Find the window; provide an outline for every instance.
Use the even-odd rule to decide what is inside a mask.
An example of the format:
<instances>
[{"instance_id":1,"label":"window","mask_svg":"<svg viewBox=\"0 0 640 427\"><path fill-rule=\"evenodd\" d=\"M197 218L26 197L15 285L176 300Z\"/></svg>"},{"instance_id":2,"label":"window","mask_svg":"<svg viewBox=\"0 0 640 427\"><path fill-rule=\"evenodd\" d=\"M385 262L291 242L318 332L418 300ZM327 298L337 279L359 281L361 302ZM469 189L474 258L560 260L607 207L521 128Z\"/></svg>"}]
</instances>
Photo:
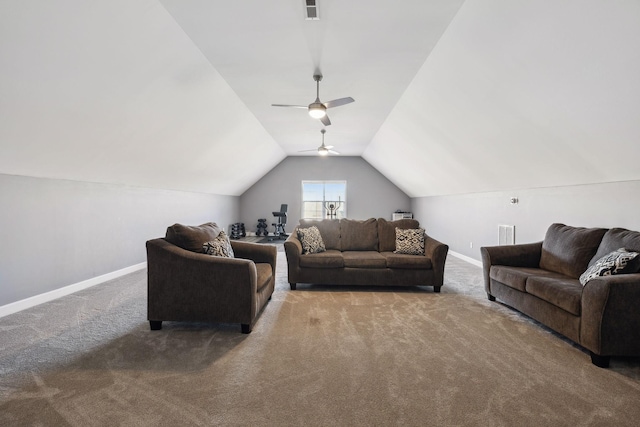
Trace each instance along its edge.
<instances>
[{"instance_id":1,"label":"window","mask_svg":"<svg viewBox=\"0 0 640 427\"><path fill-rule=\"evenodd\" d=\"M301 217L305 219L318 219L331 218L331 204L334 208L334 214L333 218L346 218L346 206L347 202L346 197L346 181L302 181L302 212Z\"/></svg>"}]
</instances>

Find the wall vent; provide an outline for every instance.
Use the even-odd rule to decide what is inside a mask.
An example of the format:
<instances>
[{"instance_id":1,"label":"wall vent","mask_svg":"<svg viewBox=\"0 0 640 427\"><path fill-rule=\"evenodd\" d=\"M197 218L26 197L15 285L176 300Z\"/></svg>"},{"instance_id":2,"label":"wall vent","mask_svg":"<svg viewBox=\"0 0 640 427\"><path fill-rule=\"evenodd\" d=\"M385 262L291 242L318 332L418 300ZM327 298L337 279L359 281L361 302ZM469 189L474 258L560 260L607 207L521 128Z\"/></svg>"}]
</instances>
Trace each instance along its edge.
<instances>
[{"instance_id":1,"label":"wall vent","mask_svg":"<svg viewBox=\"0 0 640 427\"><path fill-rule=\"evenodd\" d=\"M319 20L319 16L318 9L316 2L316 0L305 0L305 20Z\"/></svg>"},{"instance_id":2,"label":"wall vent","mask_svg":"<svg viewBox=\"0 0 640 427\"><path fill-rule=\"evenodd\" d=\"M499 225L499 245L515 245L515 225Z\"/></svg>"}]
</instances>

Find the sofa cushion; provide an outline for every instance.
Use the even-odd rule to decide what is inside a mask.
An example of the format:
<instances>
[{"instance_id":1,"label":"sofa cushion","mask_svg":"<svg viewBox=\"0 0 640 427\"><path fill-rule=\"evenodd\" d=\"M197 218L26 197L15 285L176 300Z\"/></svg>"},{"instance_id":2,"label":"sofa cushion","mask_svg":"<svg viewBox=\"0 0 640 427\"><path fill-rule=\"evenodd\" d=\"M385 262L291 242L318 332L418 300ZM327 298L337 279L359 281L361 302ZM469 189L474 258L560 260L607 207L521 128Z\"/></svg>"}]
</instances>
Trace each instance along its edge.
<instances>
[{"instance_id":1,"label":"sofa cushion","mask_svg":"<svg viewBox=\"0 0 640 427\"><path fill-rule=\"evenodd\" d=\"M316 226L320 232L326 249L329 250L333 249L337 250L341 250L340 241L340 220L315 220L301 219L299 227L302 228L308 228L312 226Z\"/></svg>"},{"instance_id":2,"label":"sofa cushion","mask_svg":"<svg viewBox=\"0 0 640 427\"><path fill-rule=\"evenodd\" d=\"M311 254L323 252L326 250L321 234L316 226L312 226L308 228L298 228L298 236L302 246L303 254Z\"/></svg>"},{"instance_id":3,"label":"sofa cushion","mask_svg":"<svg viewBox=\"0 0 640 427\"><path fill-rule=\"evenodd\" d=\"M640 232L627 230L622 228L612 228L606 232L600 244L596 253L589 264L591 266L598 260L604 256L620 248L624 248L630 251L636 252L640 252Z\"/></svg>"},{"instance_id":4,"label":"sofa cushion","mask_svg":"<svg viewBox=\"0 0 640 427\"><path fill-rule=\"evenodd\" d=\"M346 251L342 253L344 261L344 267L363 268L386 268L386 258L376 251Z\"/></svg>"},{"instance_id":5,"label":"sofa cushion","mask_svg":"<svg viewBox=\"0 0 640 427\"><path fill-rule=\"evenodd\" d=\"M417 255L399 254L391 252L382 252L381 254L386 260L386 265L388 268L411 269L432 269L432 264L431 259L423 255Z\"/></svg>"},{"instance_id":6,"label":"sofa cushion","mask_svg":"<svg viewBox=\"0 0 640 427\"><path fill-rule=\"evenodd\" d=\"M167 228L165 239L169 242L184 249L194 252L203 253L203 244L216 238L220 232L220 229L216 223L210 222L197 226L188 226L180 224L175 224Z\"/></svg>"},{"instance_id":7,"label":"sofa cushion","mask_svg":"<svg viewBox=\"0 0 640 427\"><path fill-rule=\"evenodd\" d=\"M515 267L499 265L492 265L489 272L490 278L518 291L526 292L526 282L529 277L536 276L557 277L559 274L538 268Z\"/></svg>"},{"instance_id":8,"label":"sofa cushion","mask_svg":"<svg viewBox=\"0 0 640 427\"><path fill-rule=\"evenodd\" d=\"M577 279L572 279L560 274L553 276L532 276L526 279L526 292L568 312L577 316L581 315L581 300L583 287Z\"/></svg>"},{"instance_id":9,"label":"sofa cushion","mask_svg":"<svg viewBox=\"0 0 640 427\"><path fill-rule=\"evenodd\" d=\"M425 238L424 236L425 232L423 228L411 229L404 229L396 228L396 249L393 253L401 254L420 255L424 255L424 242Z\"/></svg>"},{"instance_id":10,"label":"sofa cushion","mask_svg":"<svg viewBox=\"0 0 640 427\"><path fill-rule=\"evenodd\" d=\"M230 242L227 236L224 231L220 231L219 235L211 241L204 243L203 248L203 252L209 255L234 258L234 253Z\"/></svg>"},{"instance_id":11,"label":"sofa cushion","mask_svg":"<svg viewBox=\"0 0 640 427\"><path fill-rule=\"evenodd\" d=\"M306 255L299 258L299 267L320 268L340 268L344 267L344 263L342 253L336 250L328 250L324 252Z\"/></svg>"},{"instance_id":12,"label":"sofa cushion","mask_svg":"<svg viewBox=\"0 0 640 427\"><path fill-rule=\"evenodd\" d=\"M562 224L552 224L547 231L545 238L543 242L540 263L540 267L546 270L559 273L577 279L586 269L588 264L596 252L604 235L607 230L603 228L589 228L573 227Z\"/></svg>"},{"instance_id":13,"label":"sofa cushion","mask_svg":"<svg viewBox=\"0 0 640 427\"><path fill-rule=\"evenodd\" d=\"M639 265L636 261L640 259L638 252L632 252L628 251L623 247L604 256L598 260L592 265L580 276L579 280L582 285L586 285L592 278L603 276L630 273L637 273Z\"/></svg>"},{"instance_id":14,"label":"sofa cushion","mask_svg":"<svg viewBox=\"0 0 640 427\"><path fill-rule=\"evenodd\" d=\"M405 229L414 229L419 228L419 222L414 219L402 219L394 221L388 221L382 217L377 219L378 228L379 250L381 252L392 252L397 248L395 247L396 241L396 228Z\"/></svg>"},{"instance_id":15,"label":"sofa cushion","mask_svg":"<svg viewBox=\"0 0 640 427\"><path fill-rule=\"evenodd\" d=\"M377 220L373 218L365 220L340 219L340 243L342 251L378 251L378 233Z\"/></svg>"}]
</instances>

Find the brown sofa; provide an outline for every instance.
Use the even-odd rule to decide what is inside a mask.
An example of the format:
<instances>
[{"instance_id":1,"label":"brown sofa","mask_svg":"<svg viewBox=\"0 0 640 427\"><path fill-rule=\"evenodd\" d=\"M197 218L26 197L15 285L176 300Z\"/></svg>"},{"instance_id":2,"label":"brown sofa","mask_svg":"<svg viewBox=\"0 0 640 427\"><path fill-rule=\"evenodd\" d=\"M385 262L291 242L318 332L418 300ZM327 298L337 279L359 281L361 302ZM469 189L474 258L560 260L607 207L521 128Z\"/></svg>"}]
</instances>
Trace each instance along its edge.
<instances>
[{"instance_id":1,"label":"brown sofa","mask_svg":"<svg viewBox=\"0 0 640 427\"><path fill-rule=\"evenodd\" d=\"M444 269L448 246L425 234L425 255L410 255L394 253L396 241L396 227L403 229L419 229L419 222L412 219L405 219L394 221L370 218L366 220L341 219L337 220L302 220L284 243L288 266L288 279L291 289L295 291L297 283L341 285L362 285L433 286L435 292L439 292L443 282ZM327 251L321 253L303 254L303 248L298 236L298 229L310 227L314 225L319 229Z\"/></svg>"},{"instance_id":2,"label":"brown sofa","mask_svg":"<svg viewBox=\"0 0 640 427\"><path fill-rule=\"evenodd\" d=\"M274 290L277 250L275 246L234 241L230 242L235 254L234 258L214 256L203 253L203 244L218 237L220 230L214 222L195 227L176 224L168 228L166 237L147 241L148 297L148 318L152 330L161 329L162 321L183 321L240 323L242 333L250 333L258 315L271 297Z\"/></svg>"},{"instance_id":3,"label":"brown sofa","mask_svg":"<svg viewBox=\"0 0 640 427\"><path fill-rule=\"evenodd\" d=\"M599 367L607 367L611 356L640 356L640 311L636 308L640 301L640 273L629 273L597 277L589 281L583 286L579 279L585 270L602 257L621 248L638 252L640 248L640 233L619 228L608 229L598 228L578 228L554 223L548 229L544 241L535 243L481 248L485 288L490 301L498 299L572 340L590 351L592 362Z\"/></svg>"}]
</instances>

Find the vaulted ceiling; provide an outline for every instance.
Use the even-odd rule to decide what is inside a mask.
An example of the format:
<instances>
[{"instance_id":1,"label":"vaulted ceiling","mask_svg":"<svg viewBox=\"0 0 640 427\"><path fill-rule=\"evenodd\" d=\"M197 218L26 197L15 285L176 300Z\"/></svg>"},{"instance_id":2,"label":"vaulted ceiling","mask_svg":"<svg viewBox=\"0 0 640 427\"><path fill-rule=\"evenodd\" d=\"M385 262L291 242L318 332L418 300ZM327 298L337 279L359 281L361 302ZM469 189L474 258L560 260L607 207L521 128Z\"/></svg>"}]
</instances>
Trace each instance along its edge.
<instances>
[{"instance_id":1,"label":"vaulted ceiling","mask_svg":"<svg viewBox=\"0 0 640 427\"><path fill-rule=\"evenodd\" d=\"M406 0L398 3L385 0L317 0L320 20L305 21L304 0L235 1L199 0L19 1L0 1L0 173L239 195L285 158L320 145L322 124L302 110L272 107L272 103L307 105L315 99L314 73L321 73L320 96L323 101L351 95L357 102L328 110L332 122L324 139L343 155L361 156L412 197L640 179L640 17L640 2L625 1Z\"/></svg>"}]
</instances>

